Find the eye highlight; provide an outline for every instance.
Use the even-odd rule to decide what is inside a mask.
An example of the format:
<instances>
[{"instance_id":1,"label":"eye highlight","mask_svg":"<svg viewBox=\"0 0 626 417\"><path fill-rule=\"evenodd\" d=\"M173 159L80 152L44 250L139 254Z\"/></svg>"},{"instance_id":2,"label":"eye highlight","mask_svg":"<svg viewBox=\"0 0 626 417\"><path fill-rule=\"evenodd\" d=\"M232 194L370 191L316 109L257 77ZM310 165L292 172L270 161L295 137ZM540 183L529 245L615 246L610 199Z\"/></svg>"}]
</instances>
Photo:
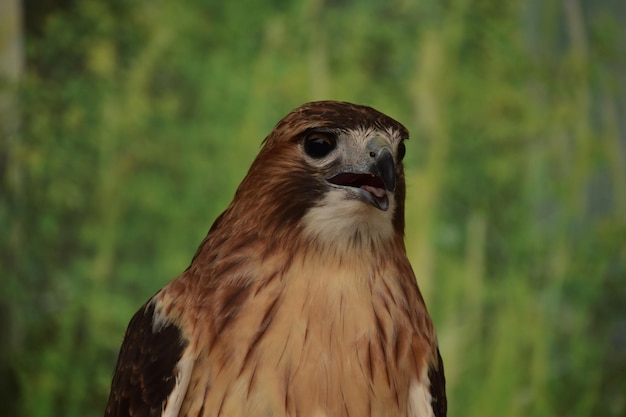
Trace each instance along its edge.
<instances>
[{"instance_id":1,"label":"eye highlight","mask_svg":"<svg viewBox=\"0 0 626 417\"><path fill-rule=\"evenodd\" d=\"M333 150L336 148L336 139L333 135L325 133L319 132L314 132L307 136L304 140L304 149L307 154L313 158L318 159L322 158L326 156Z\"/></svg>"},{"instance_id":2,"label":"eye highlight","mask_svg":"<svg viewBox=\"0 0 626 417\"><path fill-rule=\"evenodd\" d=\"M404 141L401 141L398 146L397 155L397 157L399 161L403 160L404 157L406 153L406 147L404 143Z\"/></svg>"}]
</instances>

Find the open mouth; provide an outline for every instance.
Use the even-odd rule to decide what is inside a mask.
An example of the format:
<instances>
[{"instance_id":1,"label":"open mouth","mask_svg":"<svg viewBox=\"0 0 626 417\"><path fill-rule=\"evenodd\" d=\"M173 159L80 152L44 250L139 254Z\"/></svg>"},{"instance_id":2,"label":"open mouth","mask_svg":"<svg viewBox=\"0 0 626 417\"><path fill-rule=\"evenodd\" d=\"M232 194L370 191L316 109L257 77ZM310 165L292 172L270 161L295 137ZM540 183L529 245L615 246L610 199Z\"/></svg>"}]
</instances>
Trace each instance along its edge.
<instances>
[{"instance_id":1,"label":"open mouth","mask_svg":"<svg viewBox=\"0 0 626 417\"><path fill-rule=\"evenodd\" d=\"M389 203L384 183L381 177L373 174L347 173L340 173L328 179L327 181L333 184L357 189L359 196L379 209L385 211L389 208Z\"/></svg>"}]
</instances>

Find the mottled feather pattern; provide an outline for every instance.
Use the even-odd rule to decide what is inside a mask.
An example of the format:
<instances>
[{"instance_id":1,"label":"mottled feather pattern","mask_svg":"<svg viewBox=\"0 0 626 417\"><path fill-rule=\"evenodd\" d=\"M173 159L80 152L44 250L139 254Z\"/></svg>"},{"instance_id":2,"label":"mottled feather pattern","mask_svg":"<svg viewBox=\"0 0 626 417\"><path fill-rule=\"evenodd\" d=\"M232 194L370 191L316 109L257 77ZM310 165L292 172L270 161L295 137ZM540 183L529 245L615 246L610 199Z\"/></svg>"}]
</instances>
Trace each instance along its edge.
<instances>
[{"instance_id":1,"label":"mottled feather pattern","mask_svg":"<svg viewBox=\"0 0 626 417\"><path fill-rule=\"evenodd\" d=\"M389 239L369 238L366 227L340 238L345 243L340 247L309 231L316 226L310 209L325 203L322 198L329 188L322 173L305 161L300 143L305 131L323 126L350 136L350 132L382 132L392 144L408 137L408 131L396 121L370 108L335 102L320 102L307 104L287 115L270 134L227 210L217 219L197 251L189 268L161 291L148 304L162 321L161 329L176 329L170 340L147 334L147 317L131 321L121 353L109 403L110 415L157 415L161 414L124 413L121 398L137 396L137 386L149 393L152 387L130 382L146 371L137 368L136 346L146 343L172 344L164 358L190 356L194 361L178 416L413 416L410 393L415 385L430 391L437 401L433 416L445 416L445 384L434 330L404 248L404 176L400 162L397 166L398 186L394 193L395 205L387 217L394 231ZM153 395L152 410L163 409L166 399ZM174 390L172 379L159 390ZM163 366L171 371L176 363L170 361Z\"/></svg>"},{"instance_id":2,"label":"mottled feather pattern","mask_svg":"<svg viewBox=\"0 0 626 417\"><path fill-rule=\"evenodd\" d=\"M140 309L132 319L128 327L124 344L120 353L115 376L113 380L111 393L105 416L161 416L162 409L175 385L175 368L182 355L187 343L181 336L179 329L174 324L165 324L157 329L153 328L155 309L154 303L150 302Z\"/></svg>"}]
</instances>

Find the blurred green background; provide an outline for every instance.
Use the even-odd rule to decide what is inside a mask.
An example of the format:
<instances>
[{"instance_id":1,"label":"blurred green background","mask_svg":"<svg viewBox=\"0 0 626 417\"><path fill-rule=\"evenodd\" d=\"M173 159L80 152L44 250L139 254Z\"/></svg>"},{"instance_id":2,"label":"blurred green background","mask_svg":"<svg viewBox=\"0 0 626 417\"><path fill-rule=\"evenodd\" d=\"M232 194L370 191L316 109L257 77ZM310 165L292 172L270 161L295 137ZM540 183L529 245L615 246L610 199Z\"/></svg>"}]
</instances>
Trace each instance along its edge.
<instances>
[{"instance_id":1,"label":"blurred green background","mask_svg":"<svg viewBox=\"0 0 626 417\"><path fill-rule=\"evenodd\" d=\"M412 135L407 147L407 245L418 280L437 326L446 368L450 416L626 416L626 3L618 0L402 0L206 1L0 0L0 231L0 402L4 416L102 416L117 354L128 320L141 304L184 269L216 216L225 208L271 127L293 108L312 99L337 99L371 105L406 124ZM10 8L21 7L22 19Z\"/></svg>"}]
</instances>

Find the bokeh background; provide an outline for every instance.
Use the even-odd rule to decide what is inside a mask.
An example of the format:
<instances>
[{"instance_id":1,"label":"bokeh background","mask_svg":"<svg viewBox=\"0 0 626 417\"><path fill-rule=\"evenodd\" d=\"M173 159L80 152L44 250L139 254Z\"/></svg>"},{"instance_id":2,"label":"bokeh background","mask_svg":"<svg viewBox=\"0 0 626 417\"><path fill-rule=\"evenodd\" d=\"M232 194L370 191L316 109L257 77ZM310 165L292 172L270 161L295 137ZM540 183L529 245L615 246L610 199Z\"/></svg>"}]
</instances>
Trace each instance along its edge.
<instances>
[{"instance_id":1,"label":"bokeh background","mask_svg":"<svg viewBox=\"0 0 626 417\"><path fill-rule=\"evenodd\" d=\"M412 135L407 147L407 245L420 285L437 326L446 366L450 416L626 416L626 2L615 0L293 0L249 1L0 0L0 402L3 416L102 416L117 354L128 320L140 305L185 268L216 216L225 208L268 132L289 110L311 99L337 99L371 105L406 124Z\"/></svg>"}]
</instances>

